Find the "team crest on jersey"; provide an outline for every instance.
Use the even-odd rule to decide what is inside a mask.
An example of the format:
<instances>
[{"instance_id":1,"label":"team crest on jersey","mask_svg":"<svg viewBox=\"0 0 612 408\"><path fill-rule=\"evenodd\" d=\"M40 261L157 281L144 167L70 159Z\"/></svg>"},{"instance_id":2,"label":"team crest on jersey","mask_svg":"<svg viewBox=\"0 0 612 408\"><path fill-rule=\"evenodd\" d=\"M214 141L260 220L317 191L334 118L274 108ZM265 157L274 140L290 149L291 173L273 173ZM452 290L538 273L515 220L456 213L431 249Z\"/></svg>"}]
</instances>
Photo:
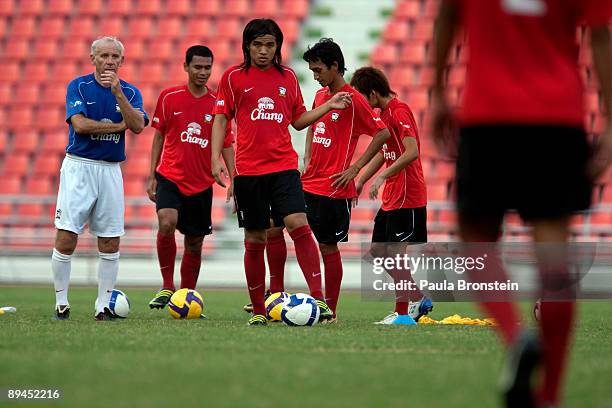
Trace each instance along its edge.
<instances>
[{"instance_id":1,"label":"team crest on jersey","mask_svg":"<svg viewBox=\"0 0 612 408\"><path fill-rule=\"evenodd\" d=\"M205 122L207 123L211 123L213 118L211 114L205 114L204 117Z\"/></svg>"},{"instance_id":2,"label":"team crest on jersey","mask_svg":"<svg viewBox=\"0 0 612 408\"><path fill-rule=\"evenodd\" d=\"M120 112L121 110L119 104L116 104L116 112Z\"/></svg>"},{"instance_id":3,"label":"team crest on jersey","mask_svg":"<svg viewBox=\"0 0 612 408\"><path fill-rule=\"evenodd\" d=\"M339 117L339 113L335 112L334 111L331 115L331 120L335 122L336 121L337 121Z\"/></svg>"},{"instance_id":4,"label":"team crest on jersey","mask_svg":"<svg viewBox=\"0 0 612 408\"><path fill-rule=\"evenodd\" d=\"M279 94L282 98L283 97L286 95L286 88L282 87L279 87Z\"/></svg>"}]
</instances>

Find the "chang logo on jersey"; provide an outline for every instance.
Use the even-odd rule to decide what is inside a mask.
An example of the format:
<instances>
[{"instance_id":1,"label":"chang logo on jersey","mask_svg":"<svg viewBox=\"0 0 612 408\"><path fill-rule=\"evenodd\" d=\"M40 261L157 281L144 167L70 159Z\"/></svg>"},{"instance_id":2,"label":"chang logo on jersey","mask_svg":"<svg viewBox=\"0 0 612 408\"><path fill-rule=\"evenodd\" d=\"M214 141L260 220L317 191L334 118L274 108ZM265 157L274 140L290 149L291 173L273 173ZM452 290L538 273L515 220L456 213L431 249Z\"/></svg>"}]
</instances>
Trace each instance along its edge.
<instances>
[{"instance_id":1,"label":"chang logo on jersey","mask_svg":"<svg viewBox=\"0 0 612 408\"><path fill-rule=\"evenodd\" d=\"M396 157L396 152L392 151L390 151L389 152L388 147L386 143L382 145L383 154L384 158L388 160L392 160L392 161L396 160L397 156Z\"/></svg>"},{"instance_id":2,"label":"chang logo on jersey","mask_svg":"<svg viewBox=\"0 0 612 408\"><path fill-rule=\"evenodd\" d=\"M119 142L121 138L121 134L119 133L110 133L108 134L91 134L90 136L91 140L96 141L111 141L115 143L115 144L119 143ZM113 121L107 118L104 118L99 121L105 123L114 123Z\"/></svg>"},{"instance_id":3,"label":"chang logo on jersey","mask_svg":"<svg viewBox=\"0 0 612 408\"><path fill-rule=\"evenodd\" d=\"M216 106L225 106L225 101L223 100L217 100L216 102Z\"/></svg>"},{"instance_id":4,"label":"chang logo on jersey","mask_svg":"<svg viewBox=\"0 0 612 408\"><path fill-rule=\"evenodd\" d=\"M201 135L201 125L195 122L189 123L186 131L181 132L181 141L183 142L197 144L202 148L207 148L209 141L205 139L198 136Z\"/></svg>"},{"instance_id":5,"label":"chang logo on jersey","mask_svg":"<svg viewBox=\"0 0 612 408\"><path fill-rule=\"evenodd\" d=\"M325 147L328 148L331 144L331 138L327 138L321 135L324 135L326 131L325 123L323 122L318 122L313 133L313 138L312 142L315 143L321 144Z\"/></svg>"},{"instance_id":6,"label":"chang logo on jersey","mask_svg":"<svg viewBox=\"0 0 612 408\"><path fill-rule=\"evenodd\" d=\"M251 116L251 120L255 121L258 120L264 120L275 121L281 123L283 119L283 114L278 112L268 112L274 110L275 104L273 99L268 97L263 97L258 100L258 107L252 111Z\"/></svg>"}]
</instances>

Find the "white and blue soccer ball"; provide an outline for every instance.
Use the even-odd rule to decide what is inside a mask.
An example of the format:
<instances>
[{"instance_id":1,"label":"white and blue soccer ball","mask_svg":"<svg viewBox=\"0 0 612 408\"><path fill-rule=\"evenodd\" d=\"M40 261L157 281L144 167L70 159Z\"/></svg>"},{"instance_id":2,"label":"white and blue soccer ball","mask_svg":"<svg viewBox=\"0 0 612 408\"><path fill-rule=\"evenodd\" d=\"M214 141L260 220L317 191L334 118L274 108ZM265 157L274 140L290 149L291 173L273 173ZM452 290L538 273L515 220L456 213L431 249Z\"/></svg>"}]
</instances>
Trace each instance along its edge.
<instances>
[{"instance_id":1,"label":"white and blue soccer ball","mask_svg":"<svg viewBox=\"0 0 612 408\"><path fill-rule=\"evenodd\" d=\"M111 295L109 305L109 310L113 313L120 318L125 318L128 316L130 309L130 303L128 298L126 294L120 290L114 289Z\"/></svg>"},{"instance_id":2,"label":"white and blue soccer ball","mask_svg":"<svg viewBox=\"0 0 612 408\"><path fill-rule=\"evenodd\" d=\"M314 298L306 294L299 293L291 295L284 303L281 313L281 320L286 324L290 326L313 326L318 322L320 314L320 310Z\"/></svg>"}]
</instances>

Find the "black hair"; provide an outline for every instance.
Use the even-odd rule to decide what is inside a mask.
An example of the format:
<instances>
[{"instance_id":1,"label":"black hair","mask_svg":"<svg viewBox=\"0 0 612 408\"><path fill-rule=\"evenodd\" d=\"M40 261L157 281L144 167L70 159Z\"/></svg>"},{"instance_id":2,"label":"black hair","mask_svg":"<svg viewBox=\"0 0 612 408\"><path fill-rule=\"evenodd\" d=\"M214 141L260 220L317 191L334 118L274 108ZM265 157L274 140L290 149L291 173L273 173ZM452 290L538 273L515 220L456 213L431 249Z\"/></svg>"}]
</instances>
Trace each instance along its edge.
<instances>
[{"instance_id":1,"label":"black hair","mask_svg":"<svg viewBox=\"0 0 612 408\"><path fill-rule=\"evenodd\" d=\"M186 64L189 65L193 59L194 56L209 57L211 58L211 61L214 61L214 57L212 52L207 46L199 45L195 45L188 48L186 52L185 61Z\"/></svg>"},{"instance_id":2,"label":"black hair","mask_svg":"<svg viewBox=\"0 0 612 408\"><path fill-rule=\"evenodd\" d=\"M344 58L341 50L338 44L334 42L332 38L322 38L313 46L308 48L303 55L303 59L307 62L314 62L321 61L330 69L334 62L336 62L338 66L338 71L342 76L346 70Z\"/></svg>"},{"instance_id":3,"label":"black hair","mask_svg":"<svg viewBox=\"0 0 612 408\"><path fill-rule=\"evenodd\" d=\"M240 69L247 70L251 67L251 60L249 46L256 38L266 35L271 35L276 38L277 48L273 60L273 64L279 72L284 73L282 66L282 59L281 50L283 42L283 34L279 26L274 20L261 18L263 19L254 19L248 22L243 31L242 49L244 58L243 62L240 66Z\"/></svg>"},{"instance_id":4,"label":"black hair","mask_svg":"<svg viewBox=\"0 0 612 408\"><path fill-rule=\"evenodd\" d=\"M387 97L396 94L390 87L389 83L383 72L379 69L372 67L362 67L354 72L350 82L350 85L366 96L370 95L372 91L375 91L383 97Z\"/></svg>"}]
</instances>

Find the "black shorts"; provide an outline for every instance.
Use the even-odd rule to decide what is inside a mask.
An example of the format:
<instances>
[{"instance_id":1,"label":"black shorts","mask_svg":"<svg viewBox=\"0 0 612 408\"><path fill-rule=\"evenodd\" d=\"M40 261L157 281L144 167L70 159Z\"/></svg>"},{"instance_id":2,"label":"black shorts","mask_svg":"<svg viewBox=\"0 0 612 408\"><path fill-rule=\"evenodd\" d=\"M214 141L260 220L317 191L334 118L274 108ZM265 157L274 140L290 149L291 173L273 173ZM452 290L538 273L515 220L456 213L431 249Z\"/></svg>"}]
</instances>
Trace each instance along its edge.
<instances>
[{"instance_id":1,"label":"black shorts","mask_svg":"<svg viewBox=\"0 0 612 408\"><path fill-rule=\"evenodd\" d=\"M282 226L284 217L292 214L306 212L300 176L298 170L288 170L256 176L237 176L234 180L234 196L237 210L239 226L248 230L258 230L270 228L271 217L275 226Z\"/></svg>"},{"instance_id":2,"label":"black shorts","mask_svg":"<svg viewBox=\"0 0 612 408\"><path fill-rule=\"evenodd\" d=\"M418 208L405 208L387 211L380 209L375 218L375 223L372 235L372 242L399 242L422 243L427 242L427 224L426 207L420 207Z\"/></svg>"},{"instance_id":3,"label":"black shorts","mask_svg":"<svg viewBox=\"0 0 612 408\"><path fill-rule=\"evenodd\" d=\"M192 236L202 236L212 234L212 229L211 214L213 193L212 186L206 190L196 194L188 196L181 193L177 185L156 172L157 185L156 194L156 210L167 208L172 208L178 210L178 219L177 228L182 234Z\"/></svg>"},{"instance_id":4,"label":"black shorts","mask_svg":"<svg viewBox=\"0 0 612 408\"><path fill-rule=\"evenodd\" d=\"M338 199L304 192L306 204L308 222L314 234L317 241L324 244L332 244L348 241L348 237L351 211L351 205L352 199Z\"/></svg>"},{"instance_id":5,"label":"black shorts","mask_svg":"<svg viewBox=\"0 0 612 408\"><path fill-rule=\"evenodd\" d=\"M457 209L460 217L475 218L483 216L502 216L507 210L515 209L524 220L558 218L590 207L592 185L586 174L586 165L590 155L590 148L584 131L578 128L555 126L500 126L468 126L461 129L456 172L457 186Z\"/></svg>"}]
</instances>

